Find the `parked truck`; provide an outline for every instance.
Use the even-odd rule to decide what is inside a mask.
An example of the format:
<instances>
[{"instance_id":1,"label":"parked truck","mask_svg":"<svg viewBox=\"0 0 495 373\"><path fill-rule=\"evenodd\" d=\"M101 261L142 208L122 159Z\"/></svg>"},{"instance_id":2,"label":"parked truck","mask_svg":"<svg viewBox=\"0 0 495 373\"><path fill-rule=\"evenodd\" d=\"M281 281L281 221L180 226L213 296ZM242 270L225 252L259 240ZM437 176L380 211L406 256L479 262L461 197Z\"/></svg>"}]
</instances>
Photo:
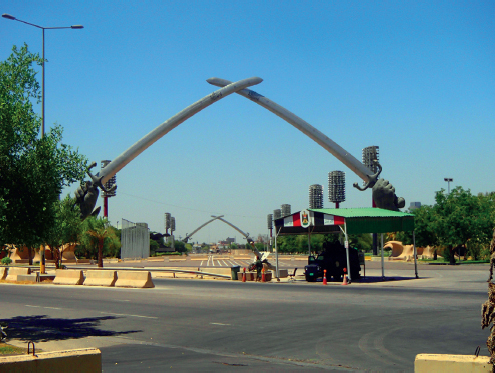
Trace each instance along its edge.
<instances>
[{"instance_id":1,"label":"parked truck","mask_svg":"<svg viewBox=\"0 0 495 373\"><path fill-rule=\"evenodd\" d=\"M307 282L315 282L319 278L323 278L325 269L327 281L341 281L344 274L344 268L347 268L347 262L346 249L340 242L333 242L324 244L324 250L315 257L312 255L308 257L308 265L305 266L305 277ZM354 280L360 278L360 270L361 270L359 257L360 253L356 249L350 248L349 251L350 271L351 277ZM349 274L349 270L347 269L347 274Z\"/></svg>"}]
</instances>

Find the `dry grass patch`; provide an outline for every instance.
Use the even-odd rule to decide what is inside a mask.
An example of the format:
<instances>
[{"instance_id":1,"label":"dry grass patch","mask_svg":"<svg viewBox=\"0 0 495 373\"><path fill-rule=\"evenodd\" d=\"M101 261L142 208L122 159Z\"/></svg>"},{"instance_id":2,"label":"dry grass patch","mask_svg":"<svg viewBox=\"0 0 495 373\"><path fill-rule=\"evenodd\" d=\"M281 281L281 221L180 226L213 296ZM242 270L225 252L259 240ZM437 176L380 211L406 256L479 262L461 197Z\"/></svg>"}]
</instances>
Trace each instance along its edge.
<instances>
[{"instance_id":1,"label":"dry grass patch","mask_svg":"<svg viewBox=\"0 0 495 373\"><path fill-rule=\"evenodd\" d=\"M4 343L0 343L0 354L1 356L18 355L26 354L28 349L24 348L18 347Z\"/></svg>"}]
</instances>

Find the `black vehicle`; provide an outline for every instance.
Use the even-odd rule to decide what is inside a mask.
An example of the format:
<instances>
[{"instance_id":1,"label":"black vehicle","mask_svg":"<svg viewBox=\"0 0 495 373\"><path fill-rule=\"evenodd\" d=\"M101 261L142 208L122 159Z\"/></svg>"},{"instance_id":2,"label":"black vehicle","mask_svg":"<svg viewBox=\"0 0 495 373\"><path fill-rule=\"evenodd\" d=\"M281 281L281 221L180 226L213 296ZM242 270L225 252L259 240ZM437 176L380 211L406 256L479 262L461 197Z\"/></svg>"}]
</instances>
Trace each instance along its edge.
<instances>
[{"instance_id":1,"label":"black vehicle","mask_svg":"<svg viewBox=\"0 0 495 373\"><path fill-rule=\"evenodd\" d=\"M305 268L305 277L307 282L315 282L319 278L323 278L325 268L327 281L341 281L344 274L344 270L347 266L346 248L341 244L337 242L325 244L324 251L320 253L317 257L311 256L308 257L308 264ZM358 250L349 248L350 271L351 277L354 280L360 278L360 270L361 270Z\"/></svg>"}]
</instances>

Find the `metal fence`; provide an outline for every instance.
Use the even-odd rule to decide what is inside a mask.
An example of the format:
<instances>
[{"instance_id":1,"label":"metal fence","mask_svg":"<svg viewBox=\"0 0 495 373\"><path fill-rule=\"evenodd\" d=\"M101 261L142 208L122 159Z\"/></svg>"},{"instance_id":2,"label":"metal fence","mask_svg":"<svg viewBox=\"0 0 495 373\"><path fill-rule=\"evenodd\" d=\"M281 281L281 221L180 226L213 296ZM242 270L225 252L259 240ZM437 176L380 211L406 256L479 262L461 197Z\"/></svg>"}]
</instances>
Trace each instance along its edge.
<instances>
[{"instance_id":1,"label":"metal fence","mask_svg":"<svg viewBox=\"0 0 495 373\"><path fill-rule=\"evenodd\" d=\"M125 219L122 219L121 252L121 259L129 259L148 258L150 255L150 237L148 225L147 223L134 223Z\"/></svg>"}]
</instances>

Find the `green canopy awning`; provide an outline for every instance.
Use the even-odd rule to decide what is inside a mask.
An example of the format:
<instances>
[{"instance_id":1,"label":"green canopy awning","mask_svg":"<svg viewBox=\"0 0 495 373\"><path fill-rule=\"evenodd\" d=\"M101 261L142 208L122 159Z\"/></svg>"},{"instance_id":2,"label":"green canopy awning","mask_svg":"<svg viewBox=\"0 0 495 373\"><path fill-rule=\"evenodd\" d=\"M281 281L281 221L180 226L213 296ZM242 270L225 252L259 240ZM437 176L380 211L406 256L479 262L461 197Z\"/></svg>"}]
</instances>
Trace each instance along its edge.
<instances>
[{"instance_id":1,"label":"green canopy awning","mask_svg":"<svg viewBox=\"0 0 495 373\"><path fill-rule=\"evenodd\" d=\"M348 209L309 209L298 212L286 217L274 220L274 224L276 229L277 234L283 235L304 234L309 232L312 234L323 234L340 232L345 224L347 229L347 234L374 233L384 233L400 231L414 231L414 215L405 213L376 208L350 208Z\"/></svg>"}]
</instances>

